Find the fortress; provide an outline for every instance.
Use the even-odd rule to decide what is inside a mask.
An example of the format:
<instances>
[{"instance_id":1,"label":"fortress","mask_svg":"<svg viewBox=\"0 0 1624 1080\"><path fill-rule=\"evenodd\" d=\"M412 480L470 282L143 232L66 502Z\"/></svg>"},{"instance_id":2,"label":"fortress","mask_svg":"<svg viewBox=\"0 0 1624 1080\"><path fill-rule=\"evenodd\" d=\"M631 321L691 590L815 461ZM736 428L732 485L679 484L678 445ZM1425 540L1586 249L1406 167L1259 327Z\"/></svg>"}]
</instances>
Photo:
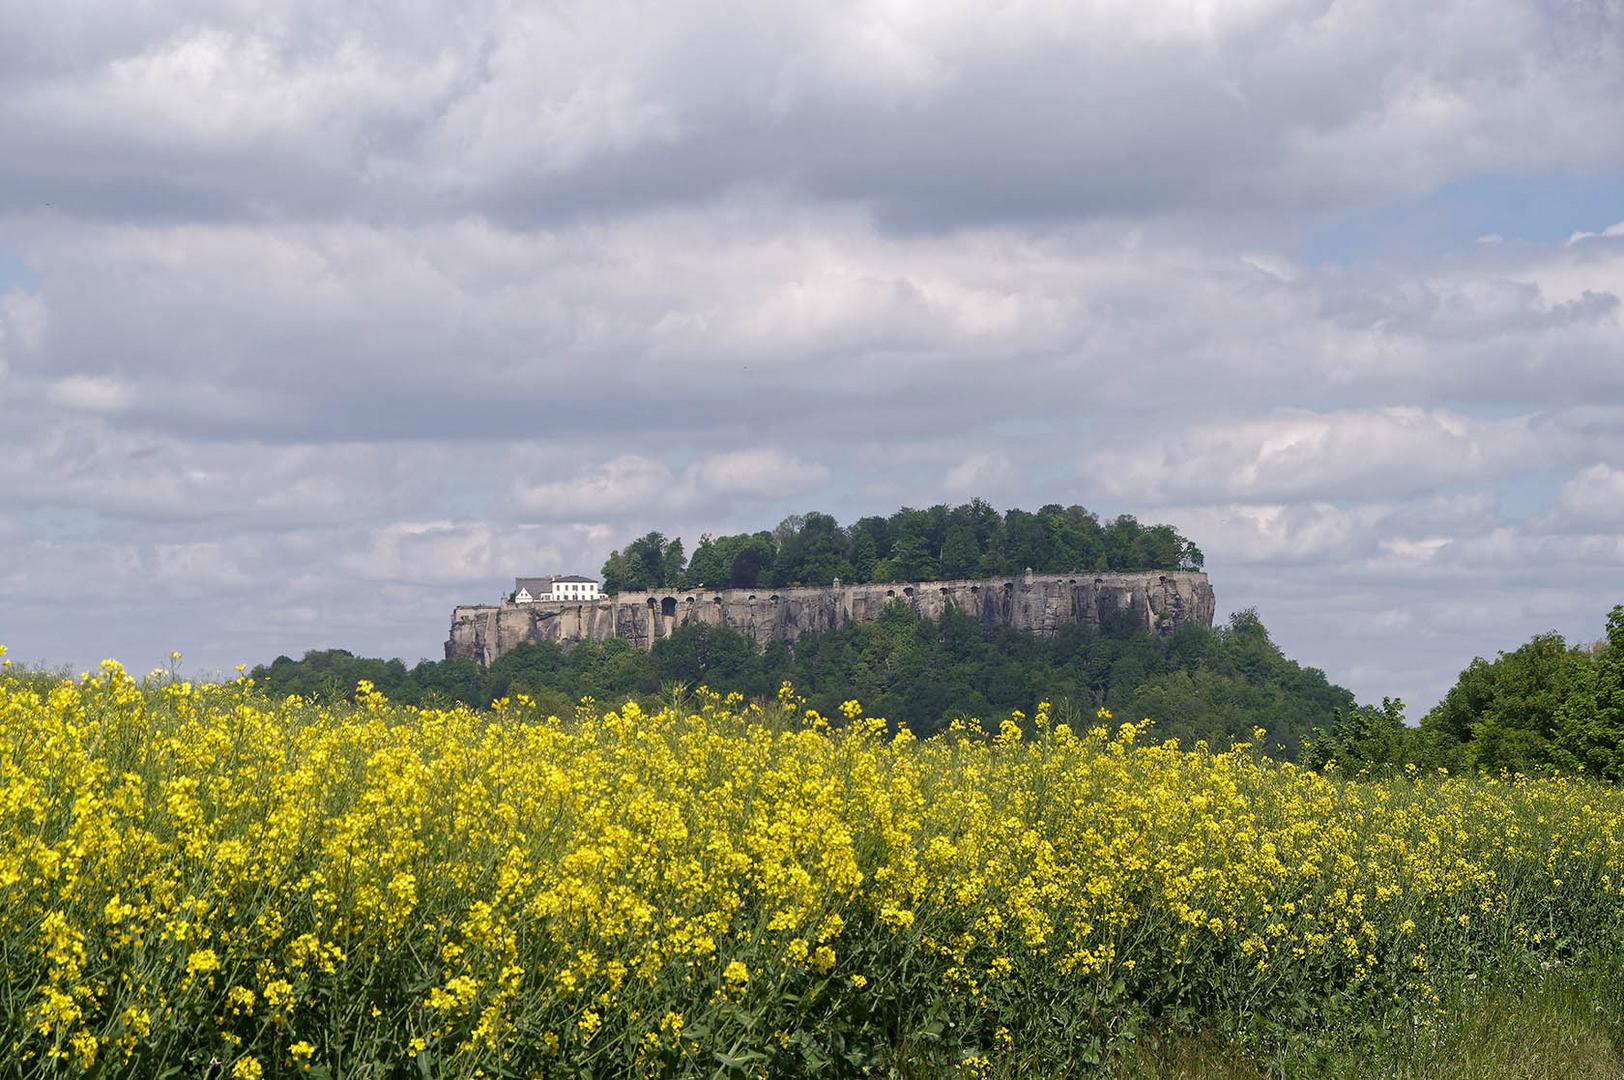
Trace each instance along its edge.
<instances>
[{"instance_id":1,"label":"fortress","mask_svg":"<svg viewBox=\"0 0 1624 1080\"><path fill-rule=\"evenodd\" d=\"M487 666L522 643L549 641L566 645L583 640L625 639L646 649L684 625L720 626L745 634L761 644L776 641L792 644L800 634L876 621L889 605L902 602L920 616L936 618L953 606L984 625L1047 635L1066 624L1080 623L1095 627L1112 614L1142 621L1148 630L1164 635L1184 624L1212 626L1216 598L1205 574L1188 570L1060 574L1027 574L989 579L841 585L776 589L664 590L625 593L593 599L462 606L454 608L445 658L466 658Z\"/></svg>"}]
</instances>

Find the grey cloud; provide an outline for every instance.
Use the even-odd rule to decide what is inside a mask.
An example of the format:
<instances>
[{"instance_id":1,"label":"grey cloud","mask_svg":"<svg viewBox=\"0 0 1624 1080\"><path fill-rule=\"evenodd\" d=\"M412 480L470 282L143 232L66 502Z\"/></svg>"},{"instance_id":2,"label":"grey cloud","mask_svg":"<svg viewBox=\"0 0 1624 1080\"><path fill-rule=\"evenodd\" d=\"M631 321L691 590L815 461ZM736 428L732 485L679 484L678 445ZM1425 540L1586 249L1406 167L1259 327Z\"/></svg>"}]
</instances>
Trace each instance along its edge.
<instances>
[{"instance_id":1,"label":"grey cloud","mask_svg":"<svg viewBox=\"0 0 1624 1080\"><path fill-rule=\"evenodd\" d=\"M1624 396L1623 331L1615 312L1508 327L1497 310L1451 316L1453 326L1406 317L1403 298L1432 280L1388 270L1386 295L1357 320L1327 307L1342 286L1334 272L1277 276L1226 253L1115 228L970 230L947 236L888 236L862 214L746 203L535 233L516 233L473 222L405 230L362 226L66 228L31 233L27 252L43 276L36 291L9 293L2 313L10 396L97 412L118 423L215 439L318 440L563 438L633 426L643 433L706 432L737 439L766 422L847 438L883 426L899 435L926 435L936 412L971 394L988 425L1048 414L1143 408L1150 402L1289 401L1301 406L1455 399L1559 404ZM1624 260L1603 263L1559 248L1525 253L1516 274L1551 305L1624 286ZM1481 289L1456 269L1457 293L1495 292L1509 269L1496 260ZM590 407L547 407L571 386L590 387ZM978 392L995 370L1003 393Z\"/></svg>"},{"instance_id":2,"label":"grey cloud","mask_svg":"<svg viewBox=\"0 0 1624 1080\"><path fill-rule=\"evenodd\" d=\"M814 493L829 483L830 471L820 463L804 461L778 449L759 448L709 455L677 471L659 459L624 453L596 468L576 468L565 478L539 481L516 477L512 500L517 511L535 519L611 516L626 519L656 515L690 515L703 509L719 509L723 500L739 498L771 500Z\"/></svg>"},{"instance_id":3,"label":"grey cloud","mask_svg":"<svg viewBox=\"0 0 1624 1080\"><path fill-rule=\"evenodd\" d=\"M1432 695L1472 654L1515 643L1524 630L1597 626L1620 553L1609 505L1624 452L1624 241L1598 219L1571 243L1477 245L1428 262L1376 258L1350 268L1303 264L1290 250L1325 214L1430 194L1453 179L1624 171L1619 10L1613 3L1254 0L1193 15L1186 4L690 5L680 8L411 0L382 7L167 0L139 6L92 2L0 6L0 257L27 266L0 288L0 621L17 656L91 663L106 654L158 661L172 645L213 666L330 644L413 657L435 653L451 603L492 598L515 573L595 568L610 548L651 527L675 536L764 526L812 504L844 517L981 494L1003 507L1057 501L1173 521L1205 547L1223 601L1258 607L1289 651L1353 681L1361 694ZM1506 511L1510 486L1549 489L1533 512Z\"/></svg>"},{"instance_id":4,"label":"grey cloud","mask_svg":"<svg viewBox=\"0 0 1624 1080\"><path fill-rule=\"evenodd\" d=\"M390 14L307 3L205 7L169 2L143 14L104 10L107 26L41 2L16 5L0 36L11 40L0 128L15 151L0 199L31 210L50 196L94 217L385 215L401 220L482 212L532 224L641 206L704 202L744 186L767 186L834 201L867 200L891 221L936 226L1049 217L1345 207L1425 191L1466 172L1618 167L1622 147L1596 134L1617 128L1620 16L1612 4L1542 5L1521 0L1420 6L1383 0L1337 5L1279 0L1214 9L1198 21L1174 5L1097 6L940 4L916 9L790 4L752 10L711 2L658 11L616 2L570 6L423 3L391 6Z\"/></svg>"},{"instance_id":5,"label":"grey cloud","mask_svg":"<svg viewBox=\"0 0 1624 1080\"><path fill-rule=\"evenodd\" d=\"M1133 444L1096 453L1084 462L1083 470L1102 477L1105 490L1117 496L1144 491L1160 499L1381 498L1428 493L1460 483L1499 479L1550 468L1594 453L1600 444L1624 456L1624 440L1591 441L1570 433L1561 414L1482 419L1448 411L1397 407L1384 409L1321 413L1285 412L1267 419L1195 426L1165 439L1161 446Z\"/></svg>"}]
</instances>

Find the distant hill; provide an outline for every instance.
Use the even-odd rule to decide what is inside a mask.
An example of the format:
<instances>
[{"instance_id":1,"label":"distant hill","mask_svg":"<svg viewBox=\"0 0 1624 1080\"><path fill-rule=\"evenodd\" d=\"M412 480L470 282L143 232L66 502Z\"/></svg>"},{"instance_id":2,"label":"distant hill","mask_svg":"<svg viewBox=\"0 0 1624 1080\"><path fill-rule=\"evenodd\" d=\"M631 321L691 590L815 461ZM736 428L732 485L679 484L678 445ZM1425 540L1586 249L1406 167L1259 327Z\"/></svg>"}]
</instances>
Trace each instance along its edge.
<instances>
[{"instance_id":1,"label":"distant hill","mask_svg":"<svg viewBox=\"0 0 1624 1080\"><path fill-rule=\"evenodd\" d=\"M363 677L396 701L428 705L462 702L481 708L496 698L522 692L537 698L545 709L566 717L582 695L603 701L656 695L677 683L769 697L784 680L792 681L826 717L837 717L839 702L857 697L869 711L929 736L957 716L996 718L1047 699L1087 724L1102 706L1121 719L1155 719L1154 737L1204 738L1218 743L1247 738L1254 726L1268 729L1271 747L1290 756L1309 732L1352 708L1353 695L1314 670L1283 656L1254 612L1242 612L1217 629L1188 624L1161 638L1130 618L1104 621L1098 629L1074 623L1047 637L1003 629L989 630L951 608L939 618L921 618L899 603L874 622L800 636L792 652L778 643L762 647L742 634L709 625L682 626L647 651L621 639L582 642L566 650L551 642L522 644L485 669L471 660L424 661L410 668L397 660L367 659L342 650L318 651L256 667L251 674L265 693L348 697Z\"/></svg>"}]
</instances>

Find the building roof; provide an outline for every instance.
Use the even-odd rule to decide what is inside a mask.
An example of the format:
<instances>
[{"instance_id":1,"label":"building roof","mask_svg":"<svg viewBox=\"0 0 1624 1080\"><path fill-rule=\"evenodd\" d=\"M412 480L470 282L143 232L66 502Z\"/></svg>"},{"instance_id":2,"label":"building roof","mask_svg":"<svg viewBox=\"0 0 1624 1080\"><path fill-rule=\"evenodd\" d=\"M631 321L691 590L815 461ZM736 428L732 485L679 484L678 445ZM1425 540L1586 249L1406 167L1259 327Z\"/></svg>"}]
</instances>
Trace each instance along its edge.
<instances>
[{"instance_id":1,"label":"building roof","mask_svg":"<svg viewBox=\"0 0 1624 1080\"><path fill-rule=\"evenodd\" d=\"M545 594L550 596L554 579L550 577L541 577L537 578L515 578L515 592L526 591L533 597Z\"/></svg>"},{"instance_id":2,"label":"building roof","mask_svg":"<svg viewBox=\"0 0 1624 1080\"><path fill-rule=\"evenodd\" d=\"M599 579L576 575L565 575L552 579L558 582L573 583L591 583L596 584Z\"/></svg>"}]
</instances>

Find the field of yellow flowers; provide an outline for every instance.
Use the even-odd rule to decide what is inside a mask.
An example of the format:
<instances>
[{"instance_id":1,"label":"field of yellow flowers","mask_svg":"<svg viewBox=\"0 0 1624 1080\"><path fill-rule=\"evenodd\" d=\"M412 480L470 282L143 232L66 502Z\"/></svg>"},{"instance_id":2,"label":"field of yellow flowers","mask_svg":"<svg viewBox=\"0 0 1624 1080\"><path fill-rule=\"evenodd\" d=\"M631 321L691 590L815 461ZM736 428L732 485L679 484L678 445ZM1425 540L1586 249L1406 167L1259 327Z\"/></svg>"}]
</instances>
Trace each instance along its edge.
<instances>
[{"instance_id":1,"label":"field of yellow flowers","mask_svg":"<svg viewBox=\"0 0 1624 1080\"><path fill-rule=\"evenodd\" d=\"M1082 1069L1151 1027L1220 1030L1242 1042L1330 1036L1385 1016L1424 1027L1476 977L1509 978L1624 943L1624 795L1587 781L1412 777L1377 783L1328 777L1271 761L1254 748L1159 745L1142 726L1058 716L1045 704L990 731L965 724L924 743L847 703L838 718L809 714L787 686L774 705L698 691L661 709L582 707L562 720L517 697L488 711L404 709L361 686L353 705L265 700L246 681L194 685L166 675L137 681L112 662L79 680L0 682L0 1056L9 1075L198 1076L794 1075L892 1069L911 1075L986 1075L1037 1064Z\"/></svg>"}]
</instances>

